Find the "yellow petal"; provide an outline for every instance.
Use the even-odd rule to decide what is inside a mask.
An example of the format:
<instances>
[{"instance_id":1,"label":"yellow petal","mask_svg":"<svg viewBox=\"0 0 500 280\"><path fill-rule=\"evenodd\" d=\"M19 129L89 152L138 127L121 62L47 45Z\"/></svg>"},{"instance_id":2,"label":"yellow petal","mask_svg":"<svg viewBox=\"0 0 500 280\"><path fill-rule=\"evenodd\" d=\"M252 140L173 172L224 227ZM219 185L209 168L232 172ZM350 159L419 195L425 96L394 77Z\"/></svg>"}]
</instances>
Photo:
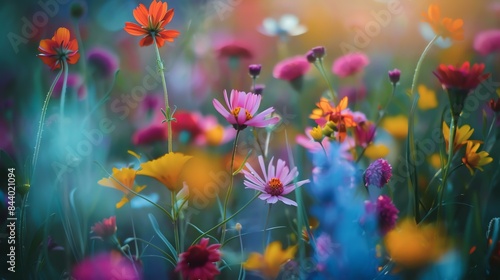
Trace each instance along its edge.
<instances>
[{"instance_id":1,"label":"yellow petal","mask_svg":"<svg viewBox=\"0 0 500 280\"><path fill-rule=\"evenodd\" d=\"M438 100L437 100L435 91L432 90L426 87L426 86L422 84L418 86L418 92L420 96L419 100L418 101L418 105L419 109L423 110L427 110L436 108L438 105Z\"/></svg>"}]
</instances>

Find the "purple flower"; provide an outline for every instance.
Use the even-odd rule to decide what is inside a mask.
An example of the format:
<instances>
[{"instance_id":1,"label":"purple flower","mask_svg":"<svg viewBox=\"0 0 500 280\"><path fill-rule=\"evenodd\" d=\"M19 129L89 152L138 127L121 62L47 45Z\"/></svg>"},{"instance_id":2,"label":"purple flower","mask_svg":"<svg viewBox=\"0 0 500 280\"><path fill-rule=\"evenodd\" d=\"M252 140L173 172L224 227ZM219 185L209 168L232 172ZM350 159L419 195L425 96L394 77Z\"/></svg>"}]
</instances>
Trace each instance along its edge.
<instances>
[{"instance_id":1,"label":"purple flower","mask_svg":"<svg viewBox=\"0 0 500 280\"><path fill-rule=\"evenodd\" d=\"M137 280L141 279L140 272L141 274L141 266L139 260L133 263L129 260L121 256L121 254L117 252L113 252L111 253L103 253L88 258L79 263L73 268L72 275L74 279L118 279Z\"/></svg>"},{"instance_id":2,"label":"purple flower","mask_svg":"<svg viewBox=\"0 0 500 280\"><path fill-rule=\"evenodd\" d=\"M79 74L69 74L68 77L66 87L67 85L66 97L68 97L68 91L71 91L76 92L77 96L78 96L78 100L84 100L87 94L87 90L82 78ZM60 98L62 90L63 84L63 80L61 77L56 83L52 95L53 98Z\"/></svg>"},{"instance_id":3,"label":"purple flower","mask_svg":"<svg viewBox=\"0 0 500 280\"><path fill-rule=\"evenodd\" d=\"M261 71L262 65L260 64L253 64L249 65L249 73L251 77L255 79L255 78L259 76Z\"/></svg>"},{"instance_id":4,"label":"purple flower","mask_svg":"<svg viewBox=\"0 0 500 280\"><path fill-rule=\"evenodd\" d=\"M297 167L295 167L290 171L284 160L278 159L276 167L273 163L274 158L271 159L266 172L266 167L262 156L259 156L258 158L263 177L262 178L248 162L245 166L249 170L243 170L245 177L244 185L248 188L260 191L262 193L259 198L266 201L271 204L275 203L279 200L288 205L298 206L296 202L284 197L298 187L310 182L309 180L303 180L294 184L294 180L298 175Z\"/></svg>"},{"instance_id":5,"label":"purple flower","mask_svg":"<svg viewBox=\"0 0 500 280\"><path fill-rule=\"evenodd\" d=\"M495 52L500 51L500 29L495 29L497 30L489 30L481 32L477 34L474 40L474 49L480 54L485 56L491 53Z\"/></svg>"},{"instance_id":6,"label":"purple flower","mask_svg":"<svg viewBox=\"0 0 500 280\"><path fill-rule=\"evenodd\" d=\"M399 211L393 203L390 197L386 195L380 195L377 199L375 206L372 202L366 202L365 207L367 213L373 213L374 209L376 212L376 217L378 221L378 226L381 234L384 235L388 233L391 230L395 228L397 219L398 219L398 215Z\"/></svg>"},{"instance_id":7,"label":"purple flower","mask_svg":"<svg viewBox=\"0 0 500 280\"><path fill-rule=\"evenodd\" d=\"M360 72L370 63L369 58L365 54L361 53L351 53L340 57L335 60L332 68L332 72L340 77L347 77L356 74Z\"/></svg>"},{"instance_id":8,"label":"purple flower","mask_svg":"<svg viewBox=\"0 0 500 280\"><path fill-rule=\"evenodd\" d=\"M257 127L265 127L271 124L275 124L280 120L276 117L270 118L265 118L273 112L274 112L274 108L270 107L259 114L255 115L260 105L262 97L263 96L251 93L246 93L242 91L232 90L231 92L230 99L228 99L227 92L224 90L224 98L229 111L216 99L213 100L213 104L215 108L228 122L232 124L235 129L242 130L248 126Z\"/></svg>"},{"instance_id":9,"label":"purple flower","mask_svg":"<svg viewBox=\"0 0 500 280\"><path fill-rule=\"evenodd\" d=\"M265 88L265 85L263 84L256 84L255 87L252 87L252 92L258 95L262 95L263 92Z\"/></svg>"},{"instance_id":10,"label":"purple flower","mask_svg":"<svg viewBox=\"0 0 500 280\"><path fill-rule=\"evenodd\" d=\"M390 79L391 83L395 84L399 82L400 78L401 71L400 70L395 68L396 69L390 70L388 71L389 81Z\"/></svg>"},{"instance_id":11,"label":"purple flower","mask_svg":"<svg viewBox=\"0 0 500 280\"><path fill-rule=\"evenodd\" d=\"M291 81L301 77L310 69L310 64L306 58L302 56L296 56L284 60L280 62L274 67L273 72L273 77L282 80Z\"/></svg>"},{"instance_id":12,"label":"purple flower","mask_svg":"<svg viewBox=\"0 0 500 280\"><path fill-rule=\"evenodd\" d=\"M388 183L392 175L392 168L390 164L384 159L377 159L369 165L365 171L364 176L365 186L367 187L371 185L381 188Z\"/></svg>"},{"instance_id":13,"label":"purple flower","mask_svg":"<svg viewBox=\"0 0 500 280\"><path fill-rule=\"evenodd\" d=\"M87 58L89 66L93 68L96 73L97 74L107 78L112 76L118 68L118 64L119 65L117 56L111 52L103 48L96 47L88 51Z\"/></svg>"}]
</instances>

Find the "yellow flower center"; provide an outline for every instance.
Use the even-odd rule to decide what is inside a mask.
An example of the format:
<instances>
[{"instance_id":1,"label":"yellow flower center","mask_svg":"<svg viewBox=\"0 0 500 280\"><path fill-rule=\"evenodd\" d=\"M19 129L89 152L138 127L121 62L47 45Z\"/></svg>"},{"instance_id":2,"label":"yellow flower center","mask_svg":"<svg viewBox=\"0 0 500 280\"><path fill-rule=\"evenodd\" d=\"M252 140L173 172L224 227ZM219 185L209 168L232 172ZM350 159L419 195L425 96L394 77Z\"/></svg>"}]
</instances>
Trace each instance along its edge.
<instances>
[{"instance_id":1,"label":"yellow flower center","mask_svg":"<svg viewBox=\"0 0 500 280\"><path fill-rule=\"evenodd\" d=\"M239 114L241 109L242 109L241 107L238 107L234 108L231 112L231 114L237 118ZM248 110L245 109L246 118L246 122L247 121L253 118L253 117Z\"/></svg>"},{"instance_id":2,"label":"yellow flower center","mask_svg":"<svg viewBox=\"0 0 500 280\"><path fill-rule=\"evenodd\" d=\"M268 183L268 187L266 191L270 194L274 196L278 196L282 194L284 189L283 184L278 178L271 178L269 182Z\"/></svg>"}]
</instances>

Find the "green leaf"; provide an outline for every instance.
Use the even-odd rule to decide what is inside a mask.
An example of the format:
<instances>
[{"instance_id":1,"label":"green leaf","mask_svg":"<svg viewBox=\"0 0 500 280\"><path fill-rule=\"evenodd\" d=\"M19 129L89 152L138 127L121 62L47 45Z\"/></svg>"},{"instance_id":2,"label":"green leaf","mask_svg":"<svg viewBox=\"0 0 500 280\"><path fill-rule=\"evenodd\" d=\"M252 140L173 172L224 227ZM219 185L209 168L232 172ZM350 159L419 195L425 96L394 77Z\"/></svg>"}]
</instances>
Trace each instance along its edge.
<instances>
[{"instance_id":1,"label":"green leaf","mask_svg":"<svg viewBox=\"0 0 500 280\"><path fill-rule=\"evenodd\" d=\"M160 229L157 221L155 217L150 213L149 212L148 216L155 231L160 238L167 246L170 251L174 257L177 262L178 256L178 254L175 249L168 240L163 234Z\"/></svg>"}]
</instances>

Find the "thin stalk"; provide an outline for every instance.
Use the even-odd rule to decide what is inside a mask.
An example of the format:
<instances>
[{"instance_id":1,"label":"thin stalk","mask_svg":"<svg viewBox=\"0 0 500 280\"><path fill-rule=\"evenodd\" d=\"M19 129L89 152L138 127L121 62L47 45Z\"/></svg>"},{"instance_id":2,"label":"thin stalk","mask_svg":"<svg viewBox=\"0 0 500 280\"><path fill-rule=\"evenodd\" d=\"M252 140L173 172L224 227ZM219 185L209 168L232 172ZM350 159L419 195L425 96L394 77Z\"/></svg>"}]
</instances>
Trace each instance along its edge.
<instances>
[{"instance_id":1,"label":"thin stalk","mask_svg":"<svg viewBox=\"0 0 500 280\"><path fill-rule=\"evenodd\" d=\"M267 130L266 131L266 136L265 145L264 156L265 160L267 158L270 142L271 136L271 132Z\"/></svg>"},{"instance_id":2,"label":"thin stalk","mask_svg":"<svg viewBox=\"0 0 500 280\"><path fill-rule=\"evenodd\" d=\"M62 131L62 126L64 119L65 104L66 90L67 86L68 70L68 65L65 59L63 62L64 77L63 75L63 84L61 92L60 107L60 125Z\"/></svg>"},{"instance_id":3,"label":"thin stalk","mask_svg":"<svg viewBox=\"0 0 500 280\"><path fill-rule=\"evenodd\" d=\"M330 81L326 75L326 73L323 66L322 58L320 58L318 59L319 63L314 63L314 64L326 82L328 86L331 99L335 104L336 102L336 94Z\"/></svg>"},{"instance_id":4,"label":"thin stalk","mask_svg":"<svg viewBox=\"0 0 500 280\"><path fill-rule=\"evenodd\" d=\"M175 246L176 252L180 252L179 232L179 228L178 217L177 212L178 210L176 206L176 196L175 192L171 192L171 196L172 212L173 221L172 219L174 230L174 234Z\"/></svg>"},{"instance_id":5,"label":"thin stalk","mask_svg":"<svg viewBox=\"0 0 500 280\"><path fill-rule=\"evenodd\" d=\"M227 190L224 203L223 212L223 221L226 220L227 210L228 201L231 194L234 182L234 171L233 173L234 165L234 160L237 147L237 145L241 129L238 129L235 137L232 152L230 167L230 183ZM221 239L221 243L223 243L225 238L226 225L224 222L222 225Z\"/></svg>"},{"instance_id":6,"label":"thin stalk","mask_svg":"<svg viewBox=\"0 0 500 280\"><path fill-rule=\"evenodd\" d=\"M448 147L448 161L447 161L444 169L442 183L439 191L438 218L440 220L442 213L441 208L443 201L444 195L444 191L446 187L446 184L448 177L449 170L452 162L453 157L454 145L454 140L456 133L456 132L458 120L452 113L451 119L449 136Z\"/></svg>"},{"instance_id":7,"label":"thin stalk","mask_svg":"<svg viewBox=\"0 0 500 280\"><path fill-rule=\"evenodd\" d=\"M193 241L191 245L192 245L196 244L199 240L205 236L210 232L216 229L222 225L224 225L233 218L246 208L252 202L256 199L259 198L257 197L261 194L259 191L258 193L242 207L233 214L226 219L222 221L205 232L199 236ZM222 240L219 244L223 244Z\"/></svg>"},{"instance_id":8,"label":"thin stalk","mask_svg":"<svg viewBox=\"0 0 500 280\"><path fill-rule=\"evenodd\" d=\"M243 268L244 253L243 246L241 231L239 229L238 231L238 235L240 244L241 258L242 261L240 265L240 269L238 277L238 280L246 278L245 277L245 270Z\"/></svg>"},{"instance_id":9,"label":"thin stalk","mask_svg":"<svg viewBox=\"0 0 500 280\"><path fill-rule=\"evenodd\" d=\"M54 80L48 92L43 105L42 107L42 111L39 123L39 125L36 138L36 142L32 161L32 166L31 170L33 175L35 171L36 166L42 138L44 123L49 101L53 92L55 85L59 79L63 71L63 69L61 69Z\"/></svg>"},{"instance_id":10,"label":"thin stalk","mask_svg":"<svg viewBox=\"0 0 500 280\"><path fill-rule=\"evenodd\" d=\"M267 229L269 221L272 205L273 204L269 204L267 214L264 228L263 233L263 251L265 250L267 243L268 238L267 237Z\"/></svg>"},{"instance_id":11,"label":"thin stalk","mask_svg":"<svg viewBox=\"0 0 500 280\"><path fill-rule=\"evenodd\" d=\"M168 93L167 89L163 63L160 55L159 48L156 42L155 36L153 36L154 40L155 49L157 58L157 63L158 69L161 74L162 85L164 94L165 102L165 121L167 122L168 132L167 130L168 136L168 153L172 153L172 128L171 121L173 120L170 107L169 104Z\"/></svg>"},{"instance_id":12,"label":"thin stalk","mask_svg":"<svg viewBox=\"0 0 500 280\"><path fill-rule=\"evenodd\" d=\"M406 157L407 165L407 171L409 178L409 184L410 188L413 187L414 193L414 213L416 222L418 223L420 219L419 206L418 187L416 173L416 166L414 165L416 161L416 148L414 136L414 120L416 107L418 103L419 95L416 91L416 87L421 66L424 59L430 49L435 41L440 37L437 34L428 44L421 55L417 63L412 83L411 92L413 96L413 100L408 119L407 158Z\"/></svg>"}]
</instances>

